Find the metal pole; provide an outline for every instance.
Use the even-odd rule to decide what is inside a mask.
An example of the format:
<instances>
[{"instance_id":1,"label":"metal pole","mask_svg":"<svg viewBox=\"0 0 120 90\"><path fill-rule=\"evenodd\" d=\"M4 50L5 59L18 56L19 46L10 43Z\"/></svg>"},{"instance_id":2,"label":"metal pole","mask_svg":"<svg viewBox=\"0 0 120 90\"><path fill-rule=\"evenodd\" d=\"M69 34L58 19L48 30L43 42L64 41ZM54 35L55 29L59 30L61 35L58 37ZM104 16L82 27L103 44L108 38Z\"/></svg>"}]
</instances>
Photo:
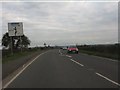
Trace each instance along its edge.
<instances>
[{"instance_id":1,"label":"metal pole","mask_svg":"<svg viewBox=\"0 0 120 90\"><path fill-rule=\"evenodd\" d=\"M11 35L10 40L11 38L11 55L13 55L13 45L12 40L13 42L12 37Z\"/></svg>"}]
</instances>

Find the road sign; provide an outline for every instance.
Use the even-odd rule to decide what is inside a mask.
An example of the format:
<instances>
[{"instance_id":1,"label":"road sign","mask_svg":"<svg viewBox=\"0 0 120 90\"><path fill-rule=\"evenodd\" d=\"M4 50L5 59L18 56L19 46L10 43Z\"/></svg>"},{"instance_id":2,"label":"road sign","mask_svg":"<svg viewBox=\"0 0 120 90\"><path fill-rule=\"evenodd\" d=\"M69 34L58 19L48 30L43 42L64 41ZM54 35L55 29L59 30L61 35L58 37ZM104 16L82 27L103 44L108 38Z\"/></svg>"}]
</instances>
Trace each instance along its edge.
<instances>
[{"instance_id":1,"label":"road sign","mask_svg":"<svg viewBox=\"0 0 120 90\"><path fill-rule=\"evenodd\" d=\"M22 36L23 34L23 23L21 22L11 22L13 23L8 23L8 30L9 36Z\"/></svg>"}]
</instances>

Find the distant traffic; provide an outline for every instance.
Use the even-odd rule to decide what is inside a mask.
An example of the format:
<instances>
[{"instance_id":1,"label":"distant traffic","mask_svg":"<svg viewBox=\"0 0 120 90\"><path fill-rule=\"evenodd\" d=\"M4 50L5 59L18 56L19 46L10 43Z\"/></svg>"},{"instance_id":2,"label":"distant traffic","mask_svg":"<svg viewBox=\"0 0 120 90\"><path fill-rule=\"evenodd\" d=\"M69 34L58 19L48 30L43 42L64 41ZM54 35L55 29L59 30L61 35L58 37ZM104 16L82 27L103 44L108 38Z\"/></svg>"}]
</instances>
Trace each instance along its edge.
<instances>
[{"instance_id":1,"label":"distant traffic","mask_svg":"<svg viewBox=\"0 0 120 90\"><path fill-rule=\"evenodd\" d=\"M66 50L67 50L67 53L74 53L78 54L78 52L79 52L77 47L75 46L63 46L65 47L61 47L61 49Z\"/></svg>"}]
</instances>

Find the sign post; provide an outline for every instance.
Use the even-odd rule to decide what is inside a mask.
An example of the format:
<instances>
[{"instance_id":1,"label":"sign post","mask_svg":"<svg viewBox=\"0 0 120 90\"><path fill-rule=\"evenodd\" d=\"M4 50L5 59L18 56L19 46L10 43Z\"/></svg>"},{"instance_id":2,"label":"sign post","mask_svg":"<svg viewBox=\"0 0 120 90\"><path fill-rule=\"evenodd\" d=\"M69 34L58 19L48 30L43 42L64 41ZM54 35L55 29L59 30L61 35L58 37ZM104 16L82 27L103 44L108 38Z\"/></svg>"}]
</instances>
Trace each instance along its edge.
<instances>
[{"instance_id":1,"label":"sign post","mask_svg":"<svg viewBox=\"0 0 120 90\"><path fill-rule=\"evenodd\" d=\"M21 53L22 51L22 41L21 36L23 36L23 23L21 22L10 22L12 23L8 23L8 33L11 39L11 52L13 55L13 39L12 41L13 37L13 36L20 37L20 42L21 46L20 44L21 48Z\"/></svg>"},{"instance_id":2,"label":"sign post","mask_svg":"<svg viewBox=\"0 0 120 90\"><path fill-rule=\"evenodd\" d=\"M13 44L12 41L13 43L12 37L10 37L11 43L11 55L13 55Z\"/></svg>"},{"instance_id":3,"label":"sign post","mask_svg":"<svg viewBox=\"0 0 120 90\"><path fill-rule=\"evenodd\" d=\"M22 39L20 35L20 39L21 49L21 53L22 51Z\"/></svg>"}]
</instances>

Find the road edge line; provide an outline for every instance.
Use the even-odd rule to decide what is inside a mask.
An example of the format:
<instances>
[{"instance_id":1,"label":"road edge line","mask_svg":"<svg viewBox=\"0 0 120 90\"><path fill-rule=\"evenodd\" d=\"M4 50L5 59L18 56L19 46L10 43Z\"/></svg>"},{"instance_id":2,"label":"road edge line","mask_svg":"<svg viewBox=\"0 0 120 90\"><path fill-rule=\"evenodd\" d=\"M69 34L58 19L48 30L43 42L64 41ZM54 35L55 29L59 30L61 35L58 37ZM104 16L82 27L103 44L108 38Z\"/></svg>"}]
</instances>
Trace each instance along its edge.
<instances>
[{"instance_id":1,"label":"road edge line","mask_svg":"<svg viewBox=\"0 0 120 90\"><path fill-rule=\"evenodd\" d=\"M106 77L101 74L96 72L95 74L109 81L118 86L120 86L120 84Z\"/></svg>"},{"instance_id":2,"label":"road edge line","mask_svg":"<svg viewBox=\"0 0 120 90\"><path fill-rule=\"evenodd\" d=\"M24 67L23 68L23 69L18 72L9 82L8 80L8 84L7 82L2 88L7 88L9 84L13 82L25 69L29 66L38 58L42 55L48 52L47 50L46 52L44 52L38 55L32 60Z\"/></svg>"}]
</instances>

